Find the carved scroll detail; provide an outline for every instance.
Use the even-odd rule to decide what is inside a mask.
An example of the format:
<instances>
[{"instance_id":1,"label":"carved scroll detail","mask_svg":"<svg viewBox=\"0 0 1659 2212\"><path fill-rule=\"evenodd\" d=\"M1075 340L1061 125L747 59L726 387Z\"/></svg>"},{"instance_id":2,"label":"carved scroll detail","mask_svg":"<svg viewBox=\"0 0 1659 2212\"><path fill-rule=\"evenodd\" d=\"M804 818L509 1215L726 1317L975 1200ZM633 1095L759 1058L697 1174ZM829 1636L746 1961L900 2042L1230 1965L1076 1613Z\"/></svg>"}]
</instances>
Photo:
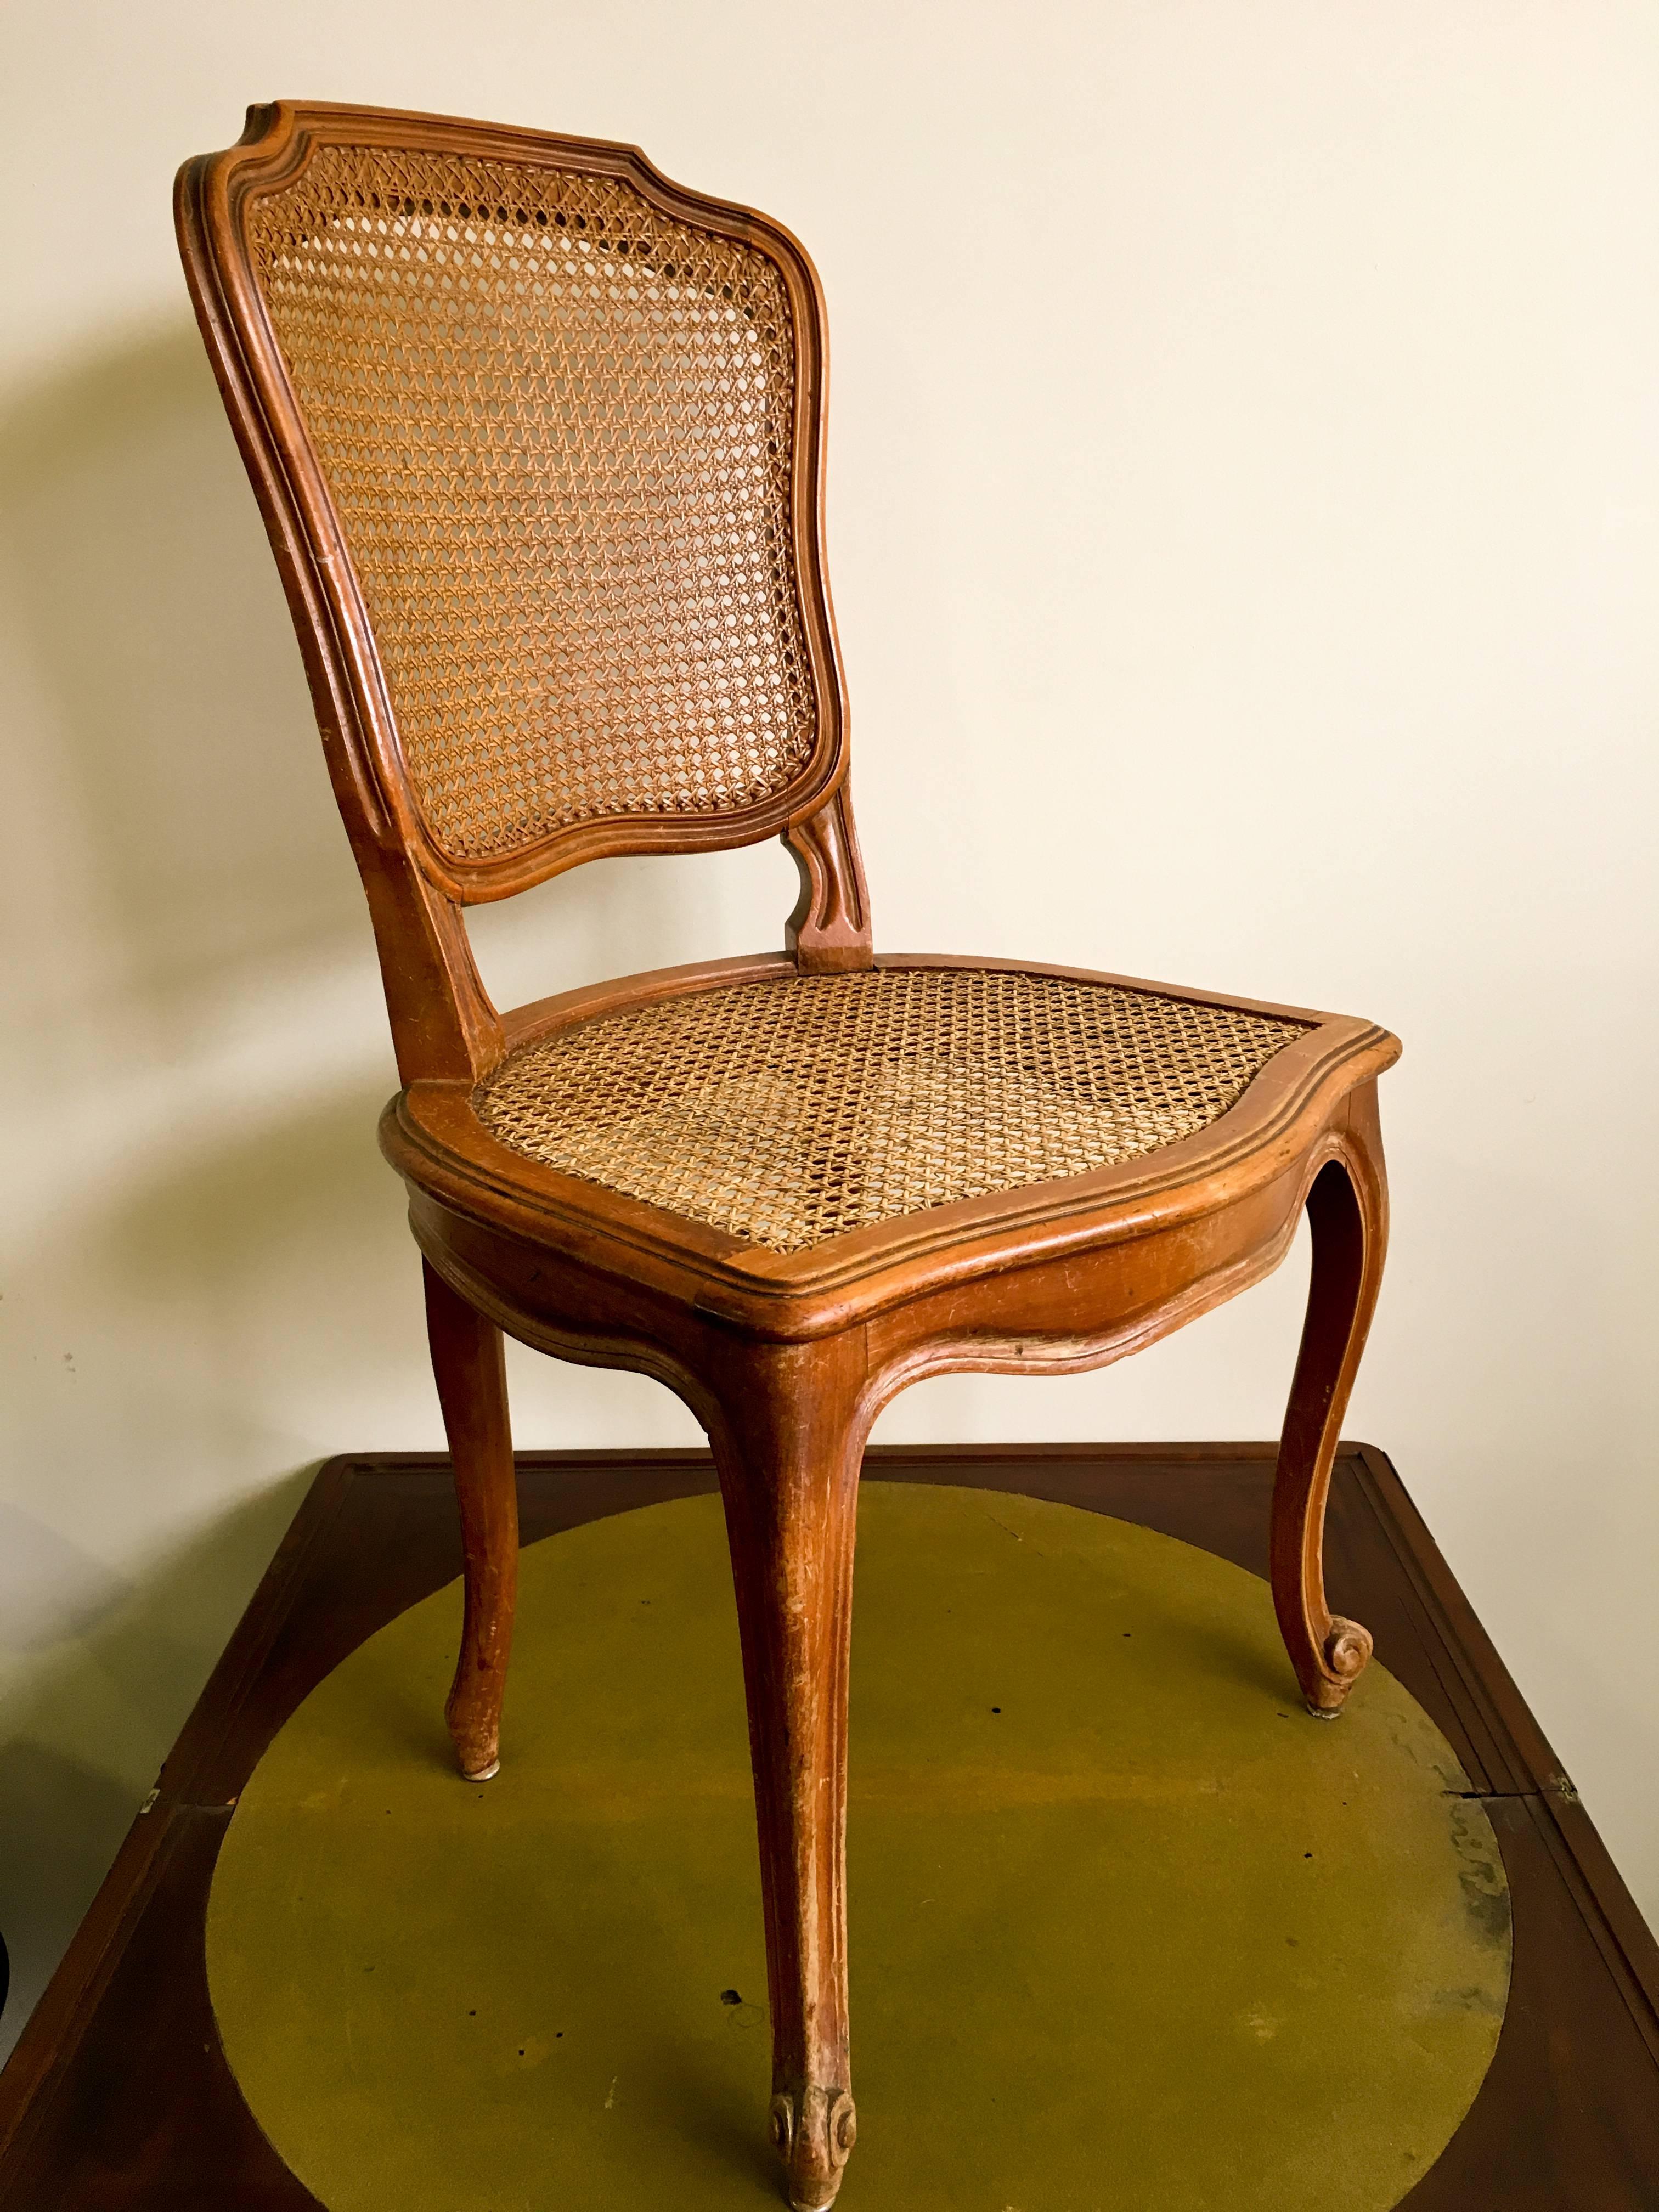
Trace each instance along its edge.
<instances>
[{"instance_id":1,"label":"carved scroll detail","mask_svg":"<svg viewBox=\"0 0 1659 2212\"><path fill-rule=\"evenodd\" d=\"M1334 1614L1331 1630L1325 1642L1323 1654L1326 1665L1337 1678L1350 1681L1362 1672L1372 1654L1373 1640L1370 1632L1359 1624Z\"/></svg>"},{"instance_id":2,"label":"carved scroll detail","mask_svg":"<svg viewBox=\"0 0 1659 2212\"><path fill-rule=\"evenodd\" d=\"M782 839L795 857L801 876L801 896L786 926L786 945L803 973L829 973L867 969L873 965L869 902L848 787L844 781L830 800L817 812L790 826Z\"/></svg>"},{"instance_id":3,"label":"carved scroll detail","mask_svg":"<svg viewBox=\"0 0 1659 2212\"><path fill-rule=\"evenodd\" d=\"M839 2189L842 2172L855 2144L857 2135L856 2107L849 2091L811 2083L797 2093L779 2093L771 2101L769 2138L787 2171L790 2200L795 2212L827 2212Z\"/></svg>"},{"instance_id":4,"label":"carved scroll detail","mask_svg":"<svg viewBox=\"0 0 1659 2212\"><path fill-rule=\"evenodd\" d=\"M1374 1643L1370 1633L1363 1625L1340 1616L1330 1615L1330 1626L1321 1648L1321 1679L1307 1697L1308 1710L1315 1717L1332 1721L1340 1716L1351 1687L1371 1658Z\"/></svg>"}]
</instances>

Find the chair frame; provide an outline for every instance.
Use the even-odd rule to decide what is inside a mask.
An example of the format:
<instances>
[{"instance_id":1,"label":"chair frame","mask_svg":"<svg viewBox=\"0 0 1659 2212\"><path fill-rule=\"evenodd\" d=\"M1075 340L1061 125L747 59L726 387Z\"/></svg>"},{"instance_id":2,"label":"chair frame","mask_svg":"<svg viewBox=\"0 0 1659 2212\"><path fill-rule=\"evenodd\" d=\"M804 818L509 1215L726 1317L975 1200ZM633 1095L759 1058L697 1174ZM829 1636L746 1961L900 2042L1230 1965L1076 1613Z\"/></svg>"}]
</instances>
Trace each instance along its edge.
<instances>
[{"instance_id":1,"label":"chair frame","mask_svg":"<svg viewBox=\"0 0 1659 2212\"><path fill-rule=\"evenodd\" d=\"M1375 1085L1400 1048L1376 1024L1037 963L875 954L848 787L846 703L823 557L825 309L812 264L787 231L762 216L672 185L633 147L383 111L284 102L253 108L237 146L185 165L175 196L181 250L200 325L270 538L301 642L334 788L368 896L402 1086L381 1120L382 1148L404 1180L423 1263L432 1362L454 1462L465 1559L465 1625L447 1714L464 1774L495 1772L516 1588L517 1516L502 1332L562 1358L651 1374L684 1401L712 1439L730 1535L754 1767L773 2038L771 2131L797 2212L832 2203L857 2131L849 2066L844 1859L848 1673L857 1492L864 1440L879 1408L911 1382L950 1370L1056 1375L1097 1367L1152 1343L1271 1273L1307 1210L1315 1248L1309 1308L1285 1425L1271 1518L1271 1589L1288 1654L1310 1711L1334 1718L1371 1650L1368 1632L1328 1610L1322 1576L1324 1508L1339 1431L1375 1304L1387 1239L1387 1199ZM763 803L714 817L615 817L557 830L529 849L478 862L447 854L428 831L412 793L366 606L246 255L240 216L247 194L277 188L325 142L469 153L623 178L667 215L757 246L783 273L794 324L793 556L817 707L817 744L789 786ZM1099 981L1310 1024L1265 1066L1234 1107L1198 1133L1117 1167L935 1207L783 1255L526 1158L488 1134L470 1104L473 1089L513 1048L608 1011L738 982L872 968L995 968ZM710 850L776 836L795 854L803 890L780 951L614 980L498 1014L471 959L462 912L603 854Z\"/></svg>"}]
</instances>

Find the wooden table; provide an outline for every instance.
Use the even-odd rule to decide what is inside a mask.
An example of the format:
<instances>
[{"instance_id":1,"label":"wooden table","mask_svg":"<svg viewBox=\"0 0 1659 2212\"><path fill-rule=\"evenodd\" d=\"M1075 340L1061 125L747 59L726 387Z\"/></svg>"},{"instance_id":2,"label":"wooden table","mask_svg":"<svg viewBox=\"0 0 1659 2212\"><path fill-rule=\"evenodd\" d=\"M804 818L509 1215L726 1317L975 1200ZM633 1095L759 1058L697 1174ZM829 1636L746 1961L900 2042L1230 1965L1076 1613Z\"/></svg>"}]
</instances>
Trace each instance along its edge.
<instances>
[{"instance_id":1,"label":"wooden table","mask_svg":"<svg viewBox=\"0 0 1659 2212\"><path fill-rule=\"evenodd\" d=\"M202 1934L210 1882L233 1803L272 1735L309 1690L368 1634L458 1573L459 1541L447 1461L432 1455L373 1455L331 1460L323 1468L0 2081L0 2212L98 2212L98 2208L293 2212L316 2201L283 2165L252 2120L222 2057L209 2000ZM1659 2203L1659 1953L1581 1804L1382 1453L1345 1445L1331 1498L1328 1564L1333 1601L1373 1629L1378 1656L1435 1718L1454 1746L1501 1840L1514 1910L1515 1976L1497 2057L1465 2124L1437 2164L1401 2203L1419 2212L1652 2212ZM1265 1445L876 1448L866 1455L866 1477L1014 1490L1122 1516L1264 1571L1273 1448ZM714 1487L704 1452L521 1454L521 1510L526 1542L611 1511Z\"/></svg>"}]
</instances>

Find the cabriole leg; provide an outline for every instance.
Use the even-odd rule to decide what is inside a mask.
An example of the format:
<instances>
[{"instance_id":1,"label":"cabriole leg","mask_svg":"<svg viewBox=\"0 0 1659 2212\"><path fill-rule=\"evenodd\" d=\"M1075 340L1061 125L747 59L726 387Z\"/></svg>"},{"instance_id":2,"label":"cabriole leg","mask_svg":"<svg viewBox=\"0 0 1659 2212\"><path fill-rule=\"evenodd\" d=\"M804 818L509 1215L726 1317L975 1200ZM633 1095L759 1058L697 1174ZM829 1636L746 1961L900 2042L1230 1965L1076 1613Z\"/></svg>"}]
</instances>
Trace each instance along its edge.
<instances>
[{"instance_id":1,"label":"cabriole leg","mask_svg":"<svg viewBox=\"0 0 1659 2212\"><path fill-rule=\"evenodd\" d=\"M857 2129L850 2085L845 1893L845 1821L848 1686L856 1502L866 1422L857 1408L862 1372L842 1344L755 1347L723 1388L714 1437L731 1546L745 1677L763 1882L773 2039L771 2139L785 2166L788 2196L797 2212L816 2212L834 2202Z\"/></svg>"},{"instance_id":2,"label":"cabriole leg","mask_svg":"<svg viewBox=\"0 0 1659 2212\"><path fill-rule=\"evenodd\" d=\"M423 1260L426 1305L432 1363L453 1466L463 1541L465 1609L460 1651L445 1712L461 1771L469 1779L483 1780L498 1771L501 1707L511 1643L518 1570L518 1512L501 1332L456 1293Z\"/></svg>"},{"instance_id":3,"label":"cabriole leg","mask_svg":"<svg viewBox=\"0 0 1659 2212\"><path fill-rule=\"evenodd\" d=\"M1278 1621L1310 1712L1334 1720L1371 1654L1372 1637L1361 1625L1331 1613L1326 1603L1323 1574L1323 1535L1327 1498L1340 1431L1376 1303L1387 1241L1386 1191L1374 1089L1366 1089L1351 1104L1348 1147L1318 1172L1306 1200L1314 1251L1308 1311L1280 1443L1272 1508L1271 1583Z\"/></svg>"}]
</instances>

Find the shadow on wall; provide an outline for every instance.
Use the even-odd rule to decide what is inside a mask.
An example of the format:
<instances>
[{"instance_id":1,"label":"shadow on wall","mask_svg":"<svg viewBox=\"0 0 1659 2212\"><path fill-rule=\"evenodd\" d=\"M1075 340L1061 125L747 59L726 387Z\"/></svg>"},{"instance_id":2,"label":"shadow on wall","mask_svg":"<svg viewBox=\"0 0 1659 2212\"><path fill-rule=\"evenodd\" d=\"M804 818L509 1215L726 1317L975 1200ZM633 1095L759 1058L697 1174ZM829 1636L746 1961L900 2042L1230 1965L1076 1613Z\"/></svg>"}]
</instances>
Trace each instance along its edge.
<instances>
[{"instance_id":1,"label":"shadow on wall","mask_svg":"<svg viewBox=\"0 0 1659 2212\"><path fill-rule=\"evenodd\" d=\"M423 1444L441 1443L421 1328L418 1275L397 1187L373 1146L374 1097L356 1088L264 1131L197 1153L186 1169L136 1185L7 1282L5 1311L58 1317L79 1348L73 1370L37 1363L34 1403L19 1407L15 1468L40 1471L19 1502L0 1502L0 1923L14 1954L14 1989L0 2027L0 2056L10 2048L96 1889L131 1818L297 1507L313 1468L292 1471L307 1448L395 1437L398 1421ZM125 1564L111 1565L110 1523L118 1516L127 1532ZM185 1516L195 1527L187 1542L169 1547L165 1532Z\"/></svg>"},{"instance_id":2,"label":"shadow on wall","mask_svg":"<svg viewBox=\"0 0 1659 2212\"><path fill-rule=\"evenodd\" d=\"M0 553L10 555L12 599L35 686L46 703L64 778L57 796L87 844L85 876L103 901L118 971L108 977L161 1013L206 982L320 947L362 928L361 897L320 762L301 664L268 546L197 333L187 323L54 384L0 422Z\"/></svg>"},{"instance_id":3,"label":"shadow on wall","mask_svg":"<svg viewBox=\"0 0 1659 2212\"><path fill-rule=\"evenodd\" d=\"M8 937L27 952L0 975L0 996L20 1018L0 1076L0 1096L27 1135L55 1140L64 1187L47 1216L58 1237L90 1155L128 1154L130 1187L186 1189L199 1159L294 1121L314 1141L316 1112L360 1088L367 1121L338 1124L342 1142L372 1157L372 1115L396 1082L367 915L321 756L299 653L263 527L194 325L177 325L66 375L0 416L0 678L16 692L4 715L15 770L9 843L17 863L0 882ZM483 963L505 1001L684 957L713 921L716 952L779 939L793 870L777 852L766 856L759 933L721 865L751 863L751 854L599 862L473 918ZM280 1145L252 1164L267 1180L290 1151ZM240 1192L222 1188L219 1201L233 1218L244 1209Z\"/></svg>"},{"instance_id":4,"label":"shadow on wall","mask_svg":"<svg viewBox=\"0 0 1659 2212\"><path fill-rule=\"evenodd\" d=\"M402 1190L374 1144L380 1092L358 1085L310 1100L306 1111L252 1130L229 1129L171 1174L156 1174L100 1216L86 1268L119 1304L115 1322L123 1345L142 1357L158 1449L167 1433L214 1425L233 1452L292 1462L310 1443L360 1447L413 1441L441 1447L434 1392L427 1370L418 1258L405 1226Z\"/></svg>"},{"instance_id":5,"label":"shadow on wall","mask_svg":"<svg viewBox=\"0 0 1659 2212\"><path fill-rule=\"evenodd\" d=\"M308 1485L313 1469L297 1471L220 1520L137 1588L125 1587L100 1618L88 1624L9 1716L8 1741L0 1749L0 1920L11 1953L12 1987L0 2027L0 2057L9 2051L89 1905L137 1808L131 1784L109 1771L85 1746L88 1713L141 1715L165 1750Z\"/></svg>"},{"instance_id":6,"label":"shadow on wall","mask_svg":"<svg viewBox=\"0 0 1659 2212\"><path fill-rule=\"evenodd\" d=\"M156 1297L126 1232L200 1161L199 1128L223 1090L203 1033L225 1013L252 1022L274 980L362 953L362 901L319 761L301 669L262 530L194 328L183 322L62 378L0 417L0 561L12 760L8 934L19 951L3 989L13 1007L3 1083L13 1165L30 1203L5 1209L4 1404L9 1431L0 1532L0 1916L14 1961L0 2050L13 2043L296 1504L295 1440L267 1418L227 1421L206 1298ZM315 1182L315 1145L266 1150L266 1172L232 1194L216 1180L217 1238L240 1242L250 1267L284 1200L273 1179ZM365 1126L356 1139L364 1178L380 1170Z\"/></svg>"},{"instance_id":7,"label":"shadow on wall","mask_svg":"<svg viewBox=\"0 0 1659 2212\"><path fill-rule=\"evenodd\" d=\"M40 780L44 805L74 830L76 868L107 936L105 984L141 996L154 1017L186 1013L192 995L259 981L270 966L367 954L367 916L321 757L299 653L264 533L194 325L185 323L98 361L19 404L0 422L0 561L31 684L45 705L52 775ZM516 985L526 935L561 940L535 981L536 990L687 957L687 922L721 937L711 953L777 942L795 890L793 865L773 851L757 866L751 854L596 862L503 908L474 910L483 960L503 959Z\"/></svg>"},{"instance_id":8,"label":"shadow on wall","mask_svg":"<svg viewBox=\"0 0 1659 2212\"><path fill-rule=\"evenodd\" d=\"M376 1154L374 1118L395 1079L366 914L320 755L297 647L263 529L194 326L183 319L68 374L0 415L0 676L11 789L0 920L16 955L0 972L8 1037L0 1061L0 1917L15 1966L0 2049L14 2039L295 1506L295 1466L329 1450L440 1443L420 1322L419 1277L396 1183ZM775 850L744 880L720 872L751 856L599 863L486 917L482 952L489 976L526 998L591 976L777 939L793 872ZM602 1395L616 1380L541 1363L547 1441L614 1435L615 1409L642 1439L684 1417Z\"/></svg>"}]
</instances>

